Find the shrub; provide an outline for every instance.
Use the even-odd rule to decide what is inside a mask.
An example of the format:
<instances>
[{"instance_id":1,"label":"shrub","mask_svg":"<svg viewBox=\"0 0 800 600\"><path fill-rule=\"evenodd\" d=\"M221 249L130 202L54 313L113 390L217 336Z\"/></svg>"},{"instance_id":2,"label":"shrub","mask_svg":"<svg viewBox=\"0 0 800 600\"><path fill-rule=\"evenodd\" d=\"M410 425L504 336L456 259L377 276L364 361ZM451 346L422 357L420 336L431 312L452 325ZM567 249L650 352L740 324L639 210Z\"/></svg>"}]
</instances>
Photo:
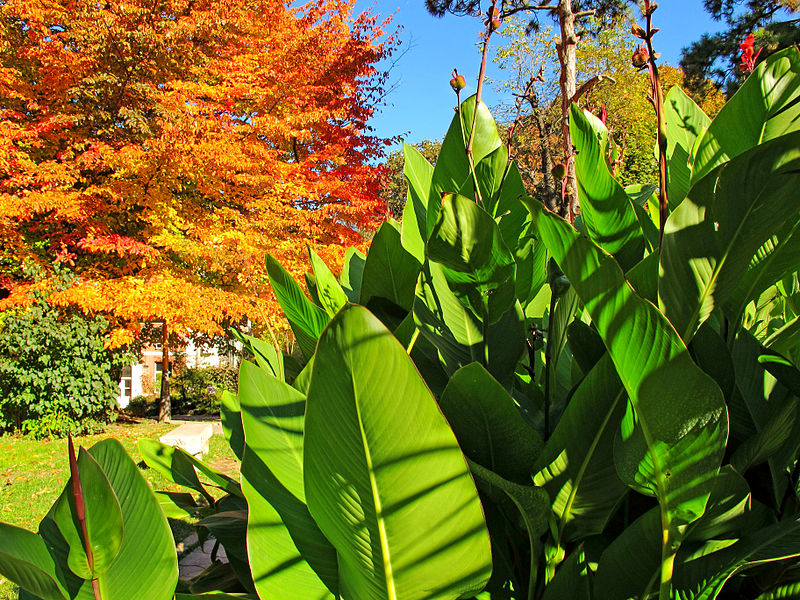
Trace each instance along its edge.
<instances>
[{"instance_id":1,"label":"shrub","mask_svg":"<svg viewBox=\"0 0 800 600\"><path fill-rule=\"evenodd\" d=\"M223 391L237 392L237 387L238 368L231 366L218 366L197 368L185 367L178 371L171 381L173 408L175 412L187 414L196 414L219 413L220 409L219 402Z\"/></svg>"},{"instance_id":2,"label":"shrub","mask_svg":"<svg viewBox=\"0 0 800 600\"><path fill-rule=\"evenodd\" d=\"M119 391L119 370L126 361L125 353L107 350L104 346L110 323L103 317L88 318L79 314L66 314L41 299L29 308L7 311L0 316L0 431L20 431L38 437L60 436L97 429L99 424L109 422Z\"/></svg>"}]
</instances>

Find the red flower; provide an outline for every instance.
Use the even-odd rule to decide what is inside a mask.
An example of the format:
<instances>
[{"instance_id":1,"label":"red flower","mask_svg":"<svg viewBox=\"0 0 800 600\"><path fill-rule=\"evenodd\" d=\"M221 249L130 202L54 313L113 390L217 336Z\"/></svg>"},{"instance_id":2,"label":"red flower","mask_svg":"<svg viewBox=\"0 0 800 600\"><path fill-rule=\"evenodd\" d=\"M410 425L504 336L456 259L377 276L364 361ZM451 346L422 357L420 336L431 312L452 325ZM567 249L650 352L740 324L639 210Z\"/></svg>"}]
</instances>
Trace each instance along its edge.
<instances>
[{"instance_id":1,"label":"red flower","mask_svg":"<svg viewBox=\"0 0 800 600\"><path fill-rule=\"evenodd\" d=\"M740 71L748 73L754 71L755 63L762 49L760 49L755 53L754 46L754 34L750 33L747 37L744 42L739 45L741 52L741 64L739 65Z\"/></svg>"}]
</instances>

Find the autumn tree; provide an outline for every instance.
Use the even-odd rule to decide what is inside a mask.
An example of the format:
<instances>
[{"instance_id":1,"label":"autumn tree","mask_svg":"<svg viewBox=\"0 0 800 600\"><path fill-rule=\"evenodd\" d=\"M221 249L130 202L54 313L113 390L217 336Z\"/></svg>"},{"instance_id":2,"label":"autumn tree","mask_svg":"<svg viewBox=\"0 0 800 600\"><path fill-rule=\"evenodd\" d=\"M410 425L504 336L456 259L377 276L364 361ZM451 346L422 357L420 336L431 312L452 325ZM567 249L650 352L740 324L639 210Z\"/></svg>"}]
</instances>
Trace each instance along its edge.
<instances>
[{"instance_id":1,"label":"autumn tree","mask_svg":"<svg viewBox=\"0 0 800 600\"><path fill-rule=\"evenodd\" d=\"M52 276L33 283L19 266L30 263L51 274L56 264L70 268L79 278L78 284L47 296L52 305L75 306L87 313L105 313L117 324L111 345L129 343L142 321L162 321L164 356L173 340L194 331L221 335L226 324L277 319L265 274L265 250L296 271L303 270L306 244L317 245L324 258L335 261L347 245L361 242L359 231L373 227L386 213L379 192L383 142L369 134L368 122L384 82L375 64L391 51L392 43L371 14L353 15L354 0L317 0L301 6L272 1L202 0L110 0L100 4L86 0L7 0L0 4L0 285L10 291L0 308L32 302L32 292L52 289ZM168 377L163 377L161 418L168 416Z\"/></svg>"}]
</instances>

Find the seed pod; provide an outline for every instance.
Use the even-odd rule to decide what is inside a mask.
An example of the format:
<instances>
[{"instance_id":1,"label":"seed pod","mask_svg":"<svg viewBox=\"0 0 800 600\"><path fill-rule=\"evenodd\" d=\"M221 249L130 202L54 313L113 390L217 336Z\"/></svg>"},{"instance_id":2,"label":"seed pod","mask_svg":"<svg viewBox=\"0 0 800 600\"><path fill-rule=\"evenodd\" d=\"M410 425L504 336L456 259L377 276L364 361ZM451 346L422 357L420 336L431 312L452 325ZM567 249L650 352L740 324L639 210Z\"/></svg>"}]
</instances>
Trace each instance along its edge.
<instances>
[{"instance_id":1,"label":"seed pod","mask_svg":"<svg viewBox=\"0 0 800 600\"><path fill-rule=\"evenodd\" d=\"M648 52L644 45L639 45L641 46L637 47L632 56L632 64L635 68L640 69L646 67L649 61L650 57Z\"/></svg>"},{"instance_id":2,"label":"seed pod","mask_svg":"<svg viewBox=\"0 0 800 600\"><path fill-rule=\"evenodd\" d=\"M646 35L645 31L641 26L637 24L633 24L631 28L631 33L636 37L641 39L645 39Z\"/></svg>"},{"instance_id":3,"label":"seed pod","mask_svg":"<svg viewBox=\"0 0 800 600\"><path fill-rule=\"evenodd\" d=\"M563 180L566 174L566 166L562 163L554 166L551 171L552 176L559 181Z\"/></svg>"},{"instance_id":4,"label":"seed pod","mask_svg":"<svg viewBox=\"0 0 800 600\"><path fill-rule=\"evenodd\" d=\"M457 92L465 88L466 84L465 79L463 75L457 75L450 80L450 84L453 90Z\"/></svg>"}]
</instances>

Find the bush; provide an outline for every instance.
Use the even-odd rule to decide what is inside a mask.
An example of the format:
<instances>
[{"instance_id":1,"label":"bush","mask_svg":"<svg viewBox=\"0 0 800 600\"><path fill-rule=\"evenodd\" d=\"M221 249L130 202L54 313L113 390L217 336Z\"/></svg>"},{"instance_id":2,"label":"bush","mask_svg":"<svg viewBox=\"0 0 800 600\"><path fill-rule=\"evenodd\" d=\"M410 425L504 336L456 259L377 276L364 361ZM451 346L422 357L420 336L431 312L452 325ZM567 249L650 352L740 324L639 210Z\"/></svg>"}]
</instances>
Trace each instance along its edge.
<instances>
[{"instance_id":1,"label":"bush","mask_svg":"<svg viewBox=\"0 0 800 600\"><path fill-rule=\"evenodd\" d=\"M0 315L0 431L20 431L40 438L93 431L110 420L119 392L119 372L127 357L122 352L107 350L104 346L110 323L103 317L88 318L79 314L66 314L41 299L31 307L11 310Z\"/></svg>"},{"instance_id":2,"label":"bush","mask_svg":"<svg viewBox=\"0 0 800 600\"><path fill-rule=\"evenodd\" d=\"M176 373L172 379L170 386L174 412L186 414L219 414L219 401L223 391L237 392L238 368L231 366L213 367L193 368L185 367Z\"/></svg>"}]
</instances>

